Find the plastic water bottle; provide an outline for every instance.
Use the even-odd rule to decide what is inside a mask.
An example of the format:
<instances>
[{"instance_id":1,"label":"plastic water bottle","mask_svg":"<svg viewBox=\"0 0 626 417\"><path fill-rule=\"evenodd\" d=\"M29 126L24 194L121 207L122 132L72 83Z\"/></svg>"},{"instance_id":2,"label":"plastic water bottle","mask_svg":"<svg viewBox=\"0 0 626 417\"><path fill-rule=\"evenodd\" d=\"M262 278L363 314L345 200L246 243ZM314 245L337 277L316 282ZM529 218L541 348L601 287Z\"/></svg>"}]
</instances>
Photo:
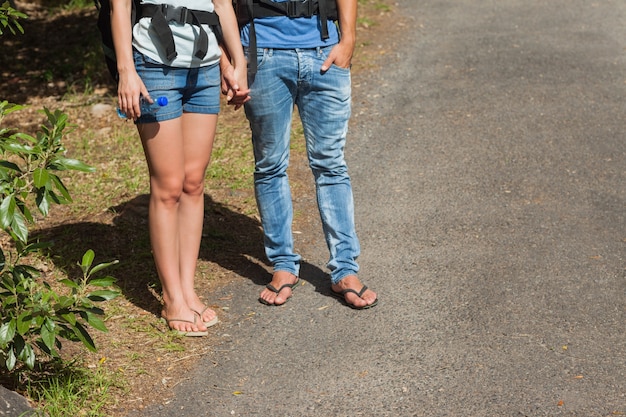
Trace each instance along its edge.
<instances>
[{"instance_id":1,"label":"plastic water bottle","mask_svg":"<svg viewBox=\"0 0 626 417\"><path fill-rule=\"evenodd\" d=\"M157 98L151 103L145 98L142 95L140 98L140 105L141 115L146 114L152 111L158 111L160 106L161 107L165 106L169 103L167 97L163 96ZM128 118L125 112L123 112L119 107L116 109L119 117L123 119L127 119Z\"/></svg>"}]
</instances>

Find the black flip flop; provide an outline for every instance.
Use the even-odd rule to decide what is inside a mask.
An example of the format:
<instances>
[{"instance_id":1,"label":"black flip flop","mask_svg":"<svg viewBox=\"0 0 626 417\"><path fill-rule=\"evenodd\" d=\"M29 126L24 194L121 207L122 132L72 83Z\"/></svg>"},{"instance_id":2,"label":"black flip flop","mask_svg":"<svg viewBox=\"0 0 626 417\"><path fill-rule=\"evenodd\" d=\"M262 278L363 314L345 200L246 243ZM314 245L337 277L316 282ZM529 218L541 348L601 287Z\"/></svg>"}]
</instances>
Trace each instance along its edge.
<instances>
[{"instance_id":1,"label":"black flip flop","mask_svg":"<svg viewBox=\"0 0 626 417\"><path fill-rule=\"evenodd\" d=\"M295 282L292 284L285 284L280 287L281 288L276 289L273 285L269 284L266 285L266 288L273 292L277 294L282 290L287 287L292 289L292 293L297 284L299 283L299 278L297 277ZM279 306L285 304L291 297L287 298L287 300L283 303L278 305L270 303L259 297L259 302L266 305L271 306Z\"/></svg>"},{"instance_id":2,"label":"black flip flop","mask_svg":"<svg viewBox=\"0 0 626 417\"><path fill-rule=\"evenodd\" d=\"M361 299L363 294L368 288L365 284L362 288L358 293L356 290L348 288L339 292L335 291L331 288L331 294L335 297L341 300L348 306L354 309L358 310L362 310L372 308L378 304L378 298L371 304L362 307L358 307L353 304L347 302L344 296L348 293L352 293L356 294Z\"/></svg>"}]
</instances>

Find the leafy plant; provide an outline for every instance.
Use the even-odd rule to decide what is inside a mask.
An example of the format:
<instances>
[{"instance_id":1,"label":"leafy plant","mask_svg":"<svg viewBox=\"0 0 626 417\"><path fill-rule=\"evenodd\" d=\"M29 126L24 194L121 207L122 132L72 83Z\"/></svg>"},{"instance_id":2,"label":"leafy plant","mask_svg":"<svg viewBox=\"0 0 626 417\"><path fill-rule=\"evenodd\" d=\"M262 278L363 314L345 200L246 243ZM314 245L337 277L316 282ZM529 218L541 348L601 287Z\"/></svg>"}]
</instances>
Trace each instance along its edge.
<instances>
[{"instance_id":1,"label":"leafy plant","mask_svg":"<svg viewBox=\"0 0 626 417\"><path fill-rule=\"evenodd\" d=\"M23 362L29 369L33 369L36 362L36 352L40 352L50 357L59 358L58 350L62 347L60 339L80 341L91 351L95 351L96 347L86 328L87 325L101 331L108 331L101 317L105 312L95 304L112 299L119 295L118 291L110 289L116 280L110 276L93 278L99 271L118 262L116 261L92 266L95 254L89 249L83 256L80 266L83 274L81 281L76 282L66 278L60 281L69 290L69 294L63 295L55 292L45 280L38 281L39 271L29 265L7 265L4 261L4 254L0 248L0 265L3 269L0 273L0 311L4 319L0 329L0 350L3 356L0 365L11 371L19 361ZM35 250L38 245L29 245L26 250Z\"/></svg>"},{"instance_id":2,"label":"leafy plant","mask_svg":"<svg viewBox=\"0 0 626 417\"><path fill-rule=\"evenodd\" d=\"M95 169L77 160L65 157L65 149L61 141L67 126L67 115L58 110L53 112L43 108L49 123L41 126L36 138L20 132L9 135L10 129L0 129L0 154L4 159L0 160L0 227L9 233L14 240L24 243L28 242L28 231L27 222L34 222L33 216L27 204L27 198L34 195L37 209L44 216L48 216L50 204L66 204L72 201L69 192L56 172L70 170L93 172ZM5 101L0 103L0 122L3 115L21 108L10 104Z\"/></svg>"},{"instance_id":3,"label":"leafy plant","mask_svg":"<svg viewBox=\"0 0 626 417\"><path fill-rule=\"evenodd\" d=\"M22 19L27 18L27 15L12 8L9 2L7 1L0 6L0 35L4 35L3 29L8 28L11 33L15 35L17 32L24 33L23 28L17 19Z\"/></svg>"},{"instance_id":4,"label":"leafy plant","mask_svg":"<svg viewBox=\"0 0 626 417\"><path fill-rule=\"evenodd\" d=\"M24 257L50 245L46 243L28 243L28 225L35 221L31 207L33 202L42 216L48 216L51 204L66 204L73 200L58 174L62 171L71 170L93 172L93 168L75 159L67 158L62 139L67 127L67 115L59 111L52 112L44 108L47 121L40 129L35 137L6 128L0 128L0 202L0 227L10 235L15 245L15 252L6 252L0 248L0 314L2 321L0 328L0 367L13 370L20 361L30 369L34 368L38 354L54 358L58 357L62 339L82 342L88 349L95 351L96 347L87 330L87 325L102 331L107 331L102 318L104 311L95 304L114 298L120 293L111 289L115 279L111 277L93 278L95 274L118 261L92 266L95 252L88 250L84 255L80 264L83 277L78 283L66 278L60 281L68 294L62 294L54 290L35 267L20 262ZM5 115L23 107L0 102L0 122Z\"/></svg>"}]
</instances>

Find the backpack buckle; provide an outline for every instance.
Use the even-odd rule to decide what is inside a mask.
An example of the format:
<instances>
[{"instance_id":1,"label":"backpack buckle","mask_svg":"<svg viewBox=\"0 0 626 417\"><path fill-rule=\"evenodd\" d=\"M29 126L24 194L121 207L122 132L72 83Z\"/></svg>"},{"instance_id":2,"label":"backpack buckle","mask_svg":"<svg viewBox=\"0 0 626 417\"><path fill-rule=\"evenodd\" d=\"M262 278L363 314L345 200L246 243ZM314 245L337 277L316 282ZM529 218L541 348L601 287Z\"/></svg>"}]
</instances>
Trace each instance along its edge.
<instances>
[{"instance_id":1,"label":"backpack buckle","mask_svg":"<svg viewBox=\"0 0 626 417\"><path fill-rule=\"evenodd\" d=\"M313 0L287 0L287 16L291 18L306 17L312 17L315 13Z\"/></svg>"},{"instance_id":2,"label":"backpack buckle","mask_svg":"<svg viewBox=\"0 0 626 417\"><path fill-rule=\"evenodd\" d=\"M180 24L184 24L187 23L189 9L183 6L179 7L175 7L167 5L168 4L163 4L163 13L165 17L166 21L170 22L173 21Z\"/></svg>"}]
</instances>

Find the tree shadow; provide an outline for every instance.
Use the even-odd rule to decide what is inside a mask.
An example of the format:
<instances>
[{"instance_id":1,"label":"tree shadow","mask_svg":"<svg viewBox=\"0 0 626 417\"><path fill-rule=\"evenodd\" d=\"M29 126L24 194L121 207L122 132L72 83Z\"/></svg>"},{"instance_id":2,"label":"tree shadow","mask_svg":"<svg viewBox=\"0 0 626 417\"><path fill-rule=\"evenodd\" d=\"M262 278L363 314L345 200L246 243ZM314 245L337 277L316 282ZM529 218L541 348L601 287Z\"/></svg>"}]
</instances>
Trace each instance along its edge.
<instances>
[{"instance_id":1,"label":"tree shadow","mask_svg":"<svg viewBox=\"0 0 626 417\"><path fill-rule=\"evenodd\" d=\"M96 26L97 14L95 7L72 10L64 10L59 7L62 2L48 1L42 3L17 1L17 9L27 14L28 18L19 20L24 29L24 33L14 35L7 31L0 39L2 54L0 54L0 83L2 87L2 99L14 103L23 104L33 97L61 96L68 91L83 92L93 85L112 86L104 61L99 33Z\"/></svg>"},{"instance_id":2,"label":"tree shadow","mask_svg":"<svg viewBox=\"0 0 626 417\"><path fill-rule=\"evenodd\" d=\"M118 260L119 264L103 271L117 278L117 284L127 299L141 309L158 315L161 309L160 286L151 251L148 224L148 207L149 195L141 195L109 209L115 214L111 222L87 222L67 223L31 233L33 240L54 243L45 254L73 280L83 276L78 263L87 249L94 250L96 257L94 264ZM260 223L255 219L232 210L205 194L205 211L202 242L198 259L212 262L247 279L260 286L267 284L271 279L270 268L265 257ZM321 292L328 275L315 266L304 262L301 266L302 275Z\"/></svg>"}]
</instances>

